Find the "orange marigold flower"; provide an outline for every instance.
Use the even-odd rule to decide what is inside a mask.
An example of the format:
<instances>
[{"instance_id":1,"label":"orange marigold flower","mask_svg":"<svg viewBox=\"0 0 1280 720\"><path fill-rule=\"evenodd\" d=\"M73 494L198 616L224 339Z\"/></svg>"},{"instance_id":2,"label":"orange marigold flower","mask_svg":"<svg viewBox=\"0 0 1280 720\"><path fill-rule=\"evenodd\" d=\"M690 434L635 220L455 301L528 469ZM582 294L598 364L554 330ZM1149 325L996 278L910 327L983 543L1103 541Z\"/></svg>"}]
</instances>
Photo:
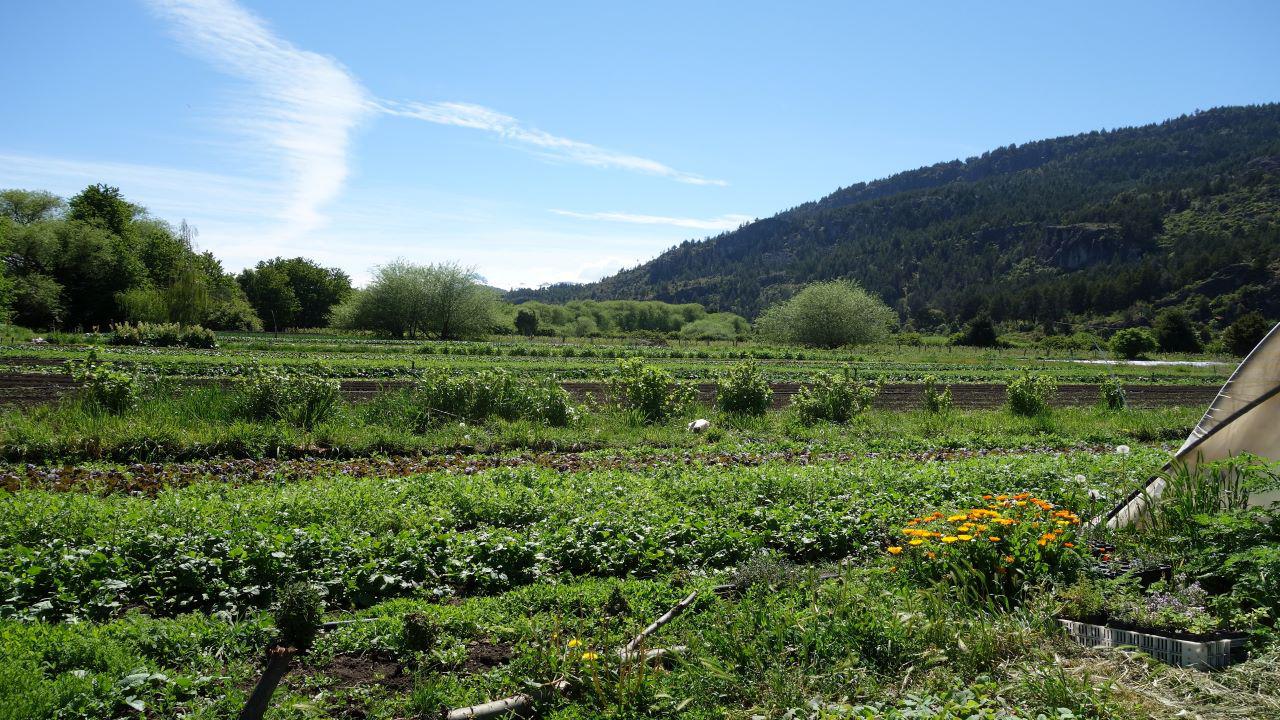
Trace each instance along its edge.
<instances>
[{"instance_id":1,"label":"orange marigold flower","mask_svg":"<svg viewBox=\"0 0 1280 720\"><path fill-rule=\"evenodd\" d=\"M908 544L914 546L918 546L924 543L925 541L919 538L911 539Z\"/></svg>"},{"instance_id":2,"label":"orange marigold flower","mask_svg":"<svg viewBox=\"0 0 1280 720\"><path fill-rule=\"evenodd\" d=\"M973 536L969 534L961 534L957 536L959 540L964 541L969 541L973 540Z\"/></svg>"},{"instance_id":3,"label":"orange marigold flower","mask_svg":"<svg viewBox=\"0 0 1280 720\"><path fill-rule=\"evenodd\" d=\"M1064 542L1063 545L1068 548L1075 548L1075 544L1073 543L1068 542Z\"/></svg>"},{"instance_id":4,"label":"orange marigold flower","mask_svg":"<svg viewBox=\"0 0 1280 720\"><path fill-rule=\"evenodd\" d=\"M892 546L887 549L890 554L896 555L901 553L903 549L901 546Z\"/></svg>"},{"instance_id":5,"label":"orange marigold flower","mask_svg":"<svg viewBox=\"0 0 1280 720\"><path fill-rule=\"evenodd\" d=\"M945 536L940 539L944 543L950 544L956 542L958 538L955 536Z\"/></svg>"},{"instance_id":6,"label":"orange marigold flower","mask_svg":"<svg viewBox=\"0 0 1280 720\"><path fill-rule=\"evenodd\" d=\"M1012 556L1007 555L1003 557L1003 562L1011 564L1015 562L1015 558Z\"/></svg>"},{"instance_id":7,"label":"orange marigold flower","mask_svg":"<svg viewBox=\"0 0 1280 720\"><path fill-rule=\"evenodd\" d=\"M997 536L989 536L988 539L991 542L1000 542L1001 538Z\"/></svg>"}]
</instances>

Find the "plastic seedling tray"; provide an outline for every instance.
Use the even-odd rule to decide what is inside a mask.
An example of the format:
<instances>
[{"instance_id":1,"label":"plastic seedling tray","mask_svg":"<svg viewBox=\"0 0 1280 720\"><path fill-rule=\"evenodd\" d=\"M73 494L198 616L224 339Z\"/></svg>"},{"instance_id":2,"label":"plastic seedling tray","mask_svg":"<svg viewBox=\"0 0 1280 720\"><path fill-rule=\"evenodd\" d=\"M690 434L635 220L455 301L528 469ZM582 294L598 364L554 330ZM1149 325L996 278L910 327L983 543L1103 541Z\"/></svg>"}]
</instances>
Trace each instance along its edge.
<instances>
[{"instance_id":1,"label":"plastic seedling tray","mask_svg":"<svg viewBox=\"0 0 1280 720\"><path fill-rule=\"evenodd\" d=\"M1188 667L1207 670L1223 668L1245 659L1245 638L1242 634L1201 640L1184 639L1162 634L1157 631L1143 631L1110 627L1105 625L1062 619L1058 620L1074 640L1087 647L1133 647L1158 660L1177 667Z\"/></svg>"}]
</instances>

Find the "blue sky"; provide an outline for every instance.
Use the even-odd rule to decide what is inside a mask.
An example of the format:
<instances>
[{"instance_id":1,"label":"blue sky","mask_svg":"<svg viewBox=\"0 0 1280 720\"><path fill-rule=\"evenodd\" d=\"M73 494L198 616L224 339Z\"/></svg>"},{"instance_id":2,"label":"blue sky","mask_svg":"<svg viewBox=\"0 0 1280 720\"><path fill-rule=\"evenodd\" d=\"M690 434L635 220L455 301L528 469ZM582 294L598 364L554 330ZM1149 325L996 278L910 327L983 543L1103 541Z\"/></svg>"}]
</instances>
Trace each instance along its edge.
<instances>
[{"instance_id":1,"label":"blue sky","mask_svg":"<svg viewBox=\"0 0 1280 720\"><path fill-rule=\"evenodd\" d=\"M639 262L684 239L704 237L858 182L1016 142L1153 121L1212 106L1280 101L1280 2L875 3L649 2L642 3L191 0L45 0L11 4L0 27L0 187L44 188L68 196L91 182L109 182L162 219L194 223L201 248L213 250L232 271L273 255L307 255L365 280L373 266L392 259L464 262L501 287L590 279Z\"/></svg>"}]
</instances>

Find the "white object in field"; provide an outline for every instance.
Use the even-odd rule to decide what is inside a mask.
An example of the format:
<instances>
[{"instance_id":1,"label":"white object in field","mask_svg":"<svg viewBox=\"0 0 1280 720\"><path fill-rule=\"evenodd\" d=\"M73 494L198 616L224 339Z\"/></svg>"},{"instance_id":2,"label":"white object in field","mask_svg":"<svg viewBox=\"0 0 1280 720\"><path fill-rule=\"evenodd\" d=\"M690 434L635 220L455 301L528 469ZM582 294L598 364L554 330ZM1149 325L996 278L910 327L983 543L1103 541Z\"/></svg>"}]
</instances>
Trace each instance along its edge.
<instances>
[{"instance_id":1,"label":"white object in field","mask_svg":"<svg viewBox=\"0 0 1280 720\"><path fill-rule=\"evenodd\" d=\"M1155 634L1109 627L1095 624L1059 619L1060 623L1075 640L1086 647L1133 647L1165 663L1179 667L1190 667L1204 670L1222 668L1244 660L1245 637L1200 641L1184 640Z\"/></svg>"},{"instance_id":2,"label":"white object in field","mask_svg":"<svg viewBox=\"0 0 1280 720\"><path fill-rule=\"evenodd\" d=\"M1280 460L1280 324L1277 324L1238 366L1174 457L1174 461L1192 468L1199 462L1223 460L1242 453L1248 453L1273 460ZM1129 524L1142 514L1149 503L1158 499L1166 486L1166 480L1158 474L1141 489L1131 494L1106 516L1107 527L1117 527ZM1250 505L1265 506L1280 501L1280 490L1250 495Z\"/></svg>"},{"instance_id":3,"label":"white object in field","mask_svg":"<svg viewBox=\"0 0 1280 720\"><path fill-rule=\"evenodd\" d=\"M699 418L691 422L687 426L688 431L695 433L702 433L710 427L710 423L708 420Z\"/></svg>"}]
</instances>

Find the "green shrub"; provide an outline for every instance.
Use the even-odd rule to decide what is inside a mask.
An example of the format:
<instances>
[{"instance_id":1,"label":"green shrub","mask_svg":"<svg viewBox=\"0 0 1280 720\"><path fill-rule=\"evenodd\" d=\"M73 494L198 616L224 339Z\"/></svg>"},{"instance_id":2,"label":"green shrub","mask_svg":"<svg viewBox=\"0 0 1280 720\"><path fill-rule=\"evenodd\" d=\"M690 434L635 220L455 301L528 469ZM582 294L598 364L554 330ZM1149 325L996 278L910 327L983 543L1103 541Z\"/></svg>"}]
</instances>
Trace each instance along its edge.
<instances>
[{"instance_id":1,"label":"green shrub","mask_svg":"<svg viewBox=\"0 0 1280 720\"><path fill-rule=\"evenodd\" d=\"M87 406L96 411L114 414L120 414L136 407L139 397L138 381L134 374L116 369L112 363L99 361L92 356L84 360L71 360L68 364L69 372L74 380L82 384L80 395Z\"/></svg>"},{"instance_id":2,"label":"green shrub","mask_svg":"<svg viewBox=\"0 0 1280 720\"><path fill-rule=\"evenodd\" d=\"M610 401L621 409L640 412L646 422L656 422L684 411L696 398L696 393L692 387L676 382L668 371L645 364L641 358L620 360L608 383Z\"/></svg>"},{"instance_id":3,"label":"green shrub","mask_svg":"<svg viewBox=\"0 0 1280 720\"><path fill-rule=\"evenodd\" d=\"M1246 356L1264 338L1271 328L1271 324L1258 313L1252 312L1241 316L1223 331L1221 338L1222 344L1227 351L1236 356Z\"/></svg>"},{"instance_id":4,"label":"green shrub","mask_svg":"<svg viewBox=\"0 0 1280 720\"><path fill-rule=\"evenodd\" d=\"M238 403L241 414L253 420L280 420L308 430L331 418L337 411L341 403L340 384L338 380L323 377L307 372L291 372L276 368L266 369L260 367L240 380Z\"/></svg>"},{"instance_id":5,"label":"green shrub","mask_svg":"<svg viewBox=\"0 0 1280 720\"><path fill-rule=\"evenodd\" d=\"M1125 390L1119 379L1114 376L1106 375L1099 378L1100 405L1105 409L1112 410L1124 410L1127 406L1127 399Z\"/></svg>"},{"instance_id":6,"label":"green shrub","mask_svg":"<svg viewBox=\"0 0 1280 720\"><path fill-rule=\"evenodd\" d=\"M321 595L316 587L307 582L293 582L285 585L278 590L273 610L281 644L304 650L310 647L318 631L323 610Z\"/></svg>"},{"instance_id":7,"label":"green shrub","mask_svg":"<svg viewBox=\"0 0 1280 720\"><path fill-rule=\"evenodd\" d=\"M956 345L979 347L998 347L1001 343L992 320L988 317L982 316L975 319L967 325L964 331L955 334L949 340L949 344Z\"/></svg>"},{"instance_id":8,"label":"green shrub","mask_svg":"<svg viewBox=\"0 0 1280 720\"><path fill-rule=\"evenodd\" d=\"M719 409L726 413L756 416L763 415L770 406L773 393L767 379L757 365L752 361L744 361L718 374L716 380L717 389L716 402Z\"/></svg>"},{"instance_id":9,"label":"green shrub","mask_svg":"<svg viewBox=\"0 0 1280 720\"><path fill-rule=\"evenodd\" d=\"M776 342L832 348L880 341L888 336L890 328L897 325L897 315L875 294L869 293L857 284L850 281L817 282L808 285L787 301L770 307L757 319L757 328L761 335Z\"/></svg>"},{"instance_id":10,"label":"green shrub","mask_svg":"<svg viewBox=\"0 0 1280 720\"><path fill-rule=\"evenodd\" d=\"M1009 408L1014 414L1028 416L1040 415L1048 412L1050 408L1050 402L1057 391L1056 381L1050 376L1042 374L1028 373L1011 381L1008 385L1007 390Z\"/></svg>"},{"instance_id":11,"label":"green shrub","mask_svg":"<svg viewBox=\"0 0 1280 720\"><path fill-rule=\"evenodd\" d=\"M923 378L923 407L926 412L933 413L944 413L950 411L953 406L950 385L939 391L940 381L936 376L930 375Z\"/></svg>"},{"instance_id":12,"label":"green shrub","mask_svg":"<svg viewBox=\"0 0 1280 720\"><path fill-rule=\"evenodd\" d=\"M1170 308L1163 311L1157 316L1153 324L1154 335L1161 350L1167 352L1181 352L1194 353L1199 352L1204 348L1198 330L1187 314L1182 310Z\"/></svg>"},{"instance_id":13,"label":"green shrub","mask_svg":"<svg viewBox=\"0 0 1280 720\"><path fill-rule=\"evenodd\" d=\"M792 402L804 423L812 423L820 420L842 424L869 408L879 391L879 383L859 381L846 370L839 374L819 373L812 384L801 388Z\"/></svg>"},{"instance_id":14,"label":"green shrub","mask_svg":"<svg viewBox=\"0 0 1280 720\"><path fill-rule=\"evenodd\" d=\"M1156 338L1147 330L1140 328L1128 328L1116 332L1111 338L1109 344L1110 349L1116 356L1126 359L1134 359L1156 350L1158 346Z\"/></svg>"},{"instance_id":15,"label":"green shrub","mask_svg":"<svg viewBox=\"0 0 1280 720\"><path fill-rule=\"evenodd\" d=\"M180 346L195 348L216 348L216 338L213 332L198 325L181 325L177 323L152 323L140 322L135 324L123 323L113 325L108 341L109 345L127 346L171 347Z\"/></svg>"}]
</instances>

